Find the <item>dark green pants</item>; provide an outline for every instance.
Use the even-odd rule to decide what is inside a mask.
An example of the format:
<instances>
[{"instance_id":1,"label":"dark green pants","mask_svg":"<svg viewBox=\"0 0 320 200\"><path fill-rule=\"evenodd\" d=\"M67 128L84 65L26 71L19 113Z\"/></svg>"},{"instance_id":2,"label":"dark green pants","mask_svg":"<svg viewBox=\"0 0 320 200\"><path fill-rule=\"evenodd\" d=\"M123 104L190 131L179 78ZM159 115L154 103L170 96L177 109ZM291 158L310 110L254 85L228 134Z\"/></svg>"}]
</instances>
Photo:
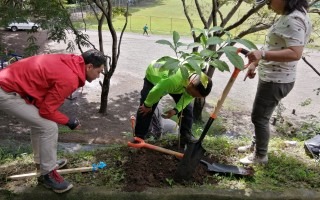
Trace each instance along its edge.
<instances>
[{"instance_id":1,"label":"dark green pants","mask_svg":"<svg viewBox=\"0 0 320 200\"><path fill-rule=\"evenodd\" d=\"M271 117L274 110L278 104L280 100L286 96L292 89L294 85L294 82L290 83L279 83L267 82L260 80L259 81L255 98L253 105L253 108L251 116L252 123L254 124L255 129L255 133L256 153L262 156L267 155L270 133L269 125L269 121Z\"/></svg>"}]
</instances>

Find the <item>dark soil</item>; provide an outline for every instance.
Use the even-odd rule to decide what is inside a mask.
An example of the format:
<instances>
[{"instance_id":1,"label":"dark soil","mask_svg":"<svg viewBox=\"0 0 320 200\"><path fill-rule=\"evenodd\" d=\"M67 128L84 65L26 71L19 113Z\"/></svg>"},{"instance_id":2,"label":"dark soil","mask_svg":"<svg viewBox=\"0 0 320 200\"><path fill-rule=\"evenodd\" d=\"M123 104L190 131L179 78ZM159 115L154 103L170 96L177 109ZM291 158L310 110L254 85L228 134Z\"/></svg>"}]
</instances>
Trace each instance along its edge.
<instances>
[{"instance_id":1,"label":"dark soil","mask_svg":"<svg viewBox=\"0 0 320 200\"><path fill-rule=\"evenodd\" d=\"M205 183L210 184L217 183L217 180L212 177L207 177L210 175L207 169L207 167L201 164L198 165L191 179L187 181L180 181L174 180L175 174L180 160L174 156L165 154L148 149L139 149L138 151L129 151L129 160L125 163L124 168L126 176L125 185L123 189L125 191L142 191L149 187L169 187L178 183L184 185L189 185L194 184L201 185ZM178 152L177 144L172 144L175 146L165 147ZM212 158L204 157L204 159L210 162L213 162Z\"/></svg>"}]
</instances>

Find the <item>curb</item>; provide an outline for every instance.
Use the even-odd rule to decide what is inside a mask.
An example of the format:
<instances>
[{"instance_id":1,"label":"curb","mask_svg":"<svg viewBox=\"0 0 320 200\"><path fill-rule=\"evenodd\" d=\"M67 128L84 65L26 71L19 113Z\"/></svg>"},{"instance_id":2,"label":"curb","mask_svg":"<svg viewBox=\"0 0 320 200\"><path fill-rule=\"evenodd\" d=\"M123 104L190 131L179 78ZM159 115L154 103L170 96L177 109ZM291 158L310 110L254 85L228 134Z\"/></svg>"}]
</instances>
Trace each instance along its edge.
<instances>
[{"instance_id":1,"label":"curb","mask_svg":"<svg viewBox=\"0 0 320 200\"><path fill-rule=\"evenodd\" d=\"M107 199L118 200L144 200L149 199L172 200L205 200L209 199L220 200L316 200L320 199L320 192L303 189L295 189L283 191L253 191L250 189L239 190L215 189L210 190L201 188L179 188L159 189L151 188L142 192L123 192L119 190L111 190L104 187L75 187L69 192L58 194L39 186L34 188L21 188L17 191L11 194L6 191L0 191L0 199L13 199L17 200L28 199L38 200L64 199L73 200L86 199L103 200Z\"/></svg>"}]
</instances>

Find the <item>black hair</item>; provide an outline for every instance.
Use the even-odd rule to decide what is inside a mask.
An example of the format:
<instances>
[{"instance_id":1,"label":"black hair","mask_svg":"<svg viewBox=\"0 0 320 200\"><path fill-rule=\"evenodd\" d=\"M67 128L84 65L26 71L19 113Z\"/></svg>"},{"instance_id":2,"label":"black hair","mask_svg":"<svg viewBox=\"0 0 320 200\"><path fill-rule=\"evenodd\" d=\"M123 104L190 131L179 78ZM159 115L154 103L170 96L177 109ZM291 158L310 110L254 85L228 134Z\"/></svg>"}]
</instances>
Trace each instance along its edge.
<instances>
[{"instance_id":1,"label":"black hair","mask_svg":"<svg viewBox=\"0 0 320 200\"><path fill-rule=\"evenodd\" d=\"M291 13L295 10L297 10L306 14L307 9L308 11L309 6L307 0L285 0L285 6L284 10L286 15L290 14Z\"/></svg>"},{"instance_id":2,"label":"black hair","mask_svg":"<svg viewBox=\"0 0 320 200\"><path fill-rule=\"evenodd\" d=\"M212 81L210 77L208 77L208 82L206 87L204 86L200 80L200 76L196 74L192 74L190 77L192 79L197 79L193 81L193 84L194 86L201 95L203 97L204 97L208 96L211 91L212 87ZM202 75L207 76L203 72ZM198 76L196 77L194 77L194 75Z\"/></svg>"},{"instance_id":3,"label":"black hair","mask_svg":"<svg viewBox=\"0 0 320 200\"><path fill-rule=\"evenodd\" d=\"M82 56L84 60L85 64L92 64L94 68L98 68L102 66L100 65L106 65L106 58L103 53L99 51L94 49L89 49L91 50L85 51L86 52L82 53Z\"/></svg>"}]
</instances>

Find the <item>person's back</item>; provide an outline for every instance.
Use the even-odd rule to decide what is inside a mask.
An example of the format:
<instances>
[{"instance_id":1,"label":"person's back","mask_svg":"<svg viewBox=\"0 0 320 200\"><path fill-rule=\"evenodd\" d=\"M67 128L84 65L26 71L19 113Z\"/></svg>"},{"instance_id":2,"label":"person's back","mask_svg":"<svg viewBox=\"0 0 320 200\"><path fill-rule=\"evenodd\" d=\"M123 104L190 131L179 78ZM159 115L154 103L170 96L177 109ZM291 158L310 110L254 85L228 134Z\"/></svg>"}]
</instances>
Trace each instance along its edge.
<instances>
[{"instance_id":1,"label":"person's back","mask_svg":"<svg viewBox=\"0 0 320 200\"><path fill-rule=\"evenodd\" d=\"M191 102L195 97L205 97L210 93L212 86L212 80L203 73L199 74L193 73L188 71L189 75L185 78L179 69L173 74L169 76L169 70L160 70L158 63L152 62L147 68L143 87L141 91L140 106L137 112L137 118L135 130L136 136L144 139L148 131L153 112L155 111L159 101L164 96L168 94L173 98L176 104L174 108L161 114L163 118L169 119L174 115L178 115L178 117L182 114L182 119L180 131L181 135L181 144L185 144L190 142L195 141L191 132L193 120L193 110ZM207 83L202 83L201 80L207 80Z\"/></svg>"},{"instance_id":2,"label":"person's back","mask_svg":"<svg viewBox=\"0 0 320 200\"><path fill-rule=\"evenodd\" d=\"M80 121L74 116L69 117L59 111L59 107L63 104L64 100L78 88L84 85L86 81L90 82L96 79L103 70L106 62L106 59L102 52L93 49L85 52L80 56L61 54L48 54L35 56L23 59L12 64L8 67L0 71L0 110L9 114L24 122L30 127L30 135L32 147L34 155L34 162L38 173L42 174L38 178L38 182L58 193L62 193L71 189L73 185L61 177L57 171L57 166L62 166L67 163L65 159L62 163L57 161L57 146L59 129L58 124L68 126L71 130L80 128Z\"/></svg>"}]
</instances>

